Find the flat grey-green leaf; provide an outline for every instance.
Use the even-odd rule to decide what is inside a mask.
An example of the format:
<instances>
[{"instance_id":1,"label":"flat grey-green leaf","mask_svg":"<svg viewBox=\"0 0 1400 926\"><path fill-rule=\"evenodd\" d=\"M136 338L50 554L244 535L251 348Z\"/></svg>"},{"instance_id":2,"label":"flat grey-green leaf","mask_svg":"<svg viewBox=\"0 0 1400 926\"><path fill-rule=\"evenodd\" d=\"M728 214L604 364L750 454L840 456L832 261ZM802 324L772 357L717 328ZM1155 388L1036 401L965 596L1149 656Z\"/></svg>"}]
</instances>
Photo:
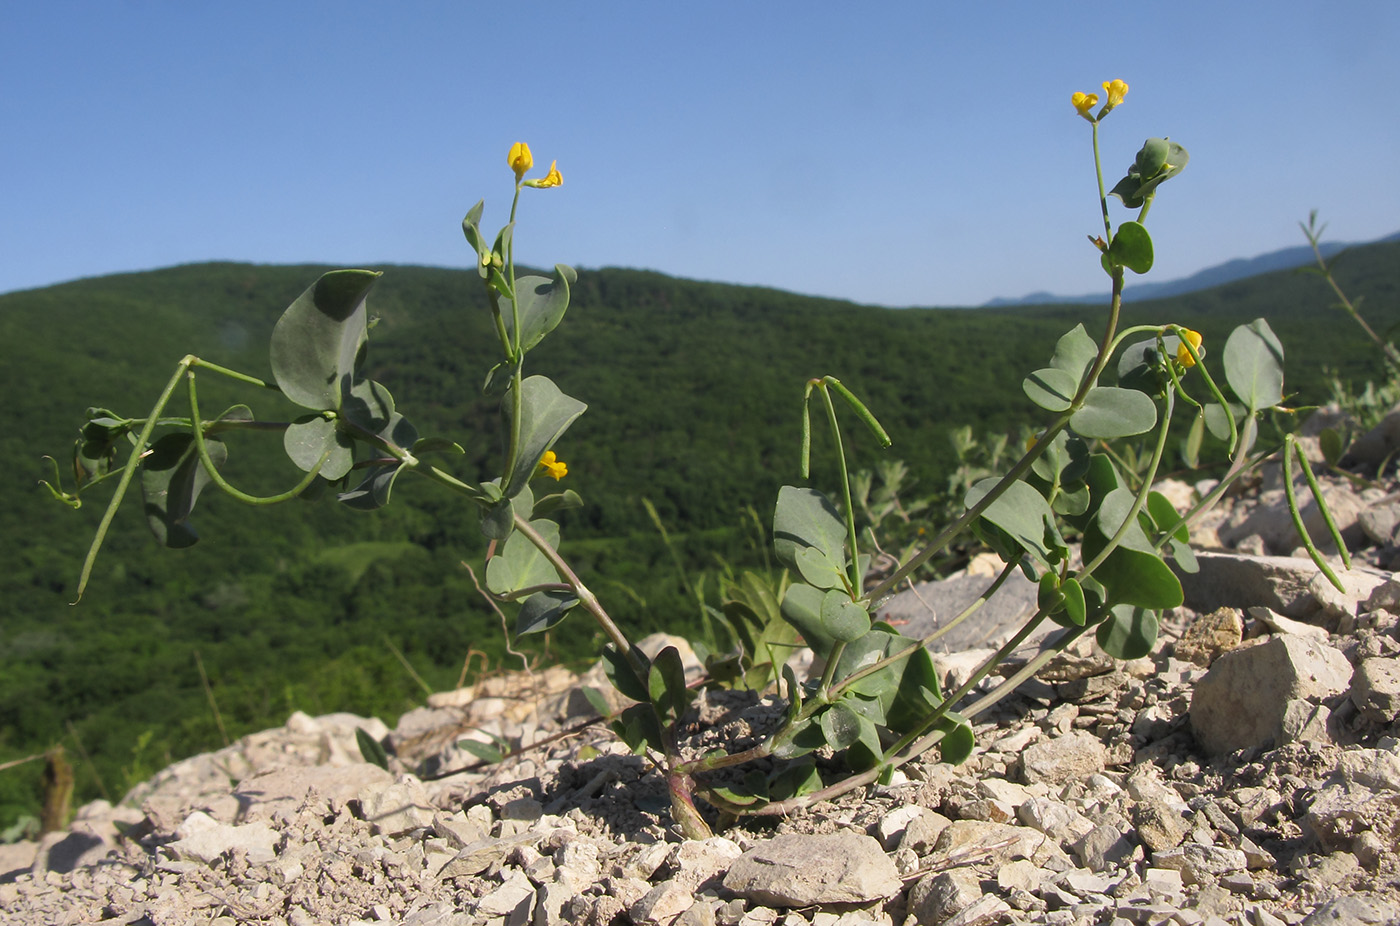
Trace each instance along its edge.
<instances>
[{"instance_id":1,"label":"flat grey-green leaf","mask_svg":"<svg viewBox=\"0 0 1400 926\"><path fill-rule=\"evenodd\" d=\"M851 600L849 593L841 589L832 589L823 596L820 615L822 628L825 634L838 641L845 643L850 643L865 635L870 629L870 617L865 608Z\"/></svg>"},{"instance_id":2,"label":"flat grey-green leaf","mask_svg":"<svg viewBox=\"0 0 1400 926\"><path fill-rule=\"evenodd\" d=\"M1265 320L1261 318L1245 326L1237 327L1228 338L1222 356L1227 381L1234 392L1252 412L1279 404L1283 399L1283 347Z\"/></svg>"},{"instance_id":3,"label":"flat grey-green leaf","mask_svg":"<svg viewBox=\"0 0 1400 926\"><path fill-rule=\"evenodd\" d=\"M199 458L193 436L185 431L166 435L155 442L141 463L140 474L143 503L149 528L163 545L170 548L186 548L198 541L198 534L188 522L199 495L212 480ZM205 438L206 449L216 468L221 468L227 459L227 448L222 442L212 438Z\"/></svg>"},{"instance_id":4,"label":"flat grey-green leaf","mask_svg":"<svg viewBox=\"0 0 1400 926\"><path fill-rule=\"evenodd\" d=\"M837 701L820 714L819 721L825 739L828 745L837 750L844 749L861 738L861 718L846 704Z\"/></svg>"},{"instance_id":5,"label":"flat grey-green leaf","mask_svg":"<svg viewBox=\"0 0 1400 926\"><path fill-rule=\"evenodd\" d=\"M381 273L361 270L341 270L326 273L293 302L275 325L271 341L270 356L274 379L283 393L296 404L314 410L334 410L340 407L342 394L348 392L367 337L367 313L365 302L369 291Z\"/></svg>"},{"instance_id":6,"label":"flat grey-green leaf","mask_svg":"<svg viewBox=\"0 0 1400 926\"><path fill-rule=\"evenodd\" d=\"M559 576L552 565L524 534L516 530L502 545L500 551L488 562L486 570L486 581L488 589L495 594L506 594L534 586L559 582ZM532 528L553 548L557 549L559 541L559 529L556 523L542 519L530 522Z\"/></svg>"},{"instance_id":7,"label":"flat grey-green leaf","mask_svg":"<svg viewBox=\"0 0 1400 926\"><path fill-rule=\"evenodd\" d=\"M783 619L796 629L806 644L820 657L829 653L835 641L823 628L822 619L823 591L803 583L794 583L787 590L780 606L780 612Z\"/></svg>"},{"instance_id":8,"label":"flat grey-green leaf","mask_svg":"<svg viewBox=\"0 0 1400 926\"><path fill-rule=\"evenodd\" d=\"M371 468L358 486L337 496L338 501L350 508L360 510L375 510L389 504L394 483L404 468L403 464L393 463Z\"/></svg>"},{"instance_id":9,"label":"flat grey-green leaf","mask_svg":"<svg viewBox=\"0 0 1400 926\"><path fill-rule=\"evenodd\" d=\"M505 488L507 496L517 494L528 482L535 471L542 456L564 432L587 408L586 404L565 394L547 377L537 375L525 378L521 384L521 411L519 452ZM513 399L508 395L503 402L508 411L513 408Z\"/></svg>"},{"instance_id":10,"label":"flat grey-green leaf","mask_svg":"<svg viewBox=\"0 0 1400 926\"><path fill-rule=\"evenodd\" d=\"M310 415L300 418L289 425L284 433L284 449L291 461L304 472L310 472L329 448L330 453L320 471L322 477L333 482L348 474L354 463L353 443L339 433L334 422L319 415Z\"/></svg>"},{"instance_id":11,"label":"flat grey-green leaf","mask_svg":"<svg viewBox=\"0 0 1400 926\"><path fill-rule=\"evenodd\" d=\"M556 264L554 279L533 275L519 276L516 281L516 292L519 298L519 307L521 322L521 348L527 351L537 344L561 322L569 303L571 283L576 282L577 275L571 267ZM502 313L507 333L513 337L513 319L509 313Z\"/></svg>"},{"instance_id":12,"label":"flat grey-green leaf","mask_svg":"<svg viewBox=\"0 0 1400 926\"><path fill-rule=\"evenodd\" d=\"M1099 386L1092 389L1086 395L1083 406L1071 415L1070 426L1083 437L1099 439L1112 439L1145 433L1157 423L1157 410L1151 398L1139 391L1114 387Z\"/></svg>"},{"instance_id":13,"label":"flat grey-green leaf","mask_svg":"<svg viewBox=\"0 0 1400 926\"><path fill-rule=\"evenodd\" d=\"M835 589L843 586L845 577L840 567L834 563L821 551L813 547L805 547L797 550L794 557L795 566L804 581L813 586L823 589Z\"/></svg>"},{"instance_id":14,"label":"flat grey-green leaf","mask_svg":"<svg viewBox=\"0 0 1400 926\"><path fill-rule=\"evenodd\" d=\"M806 547L814 548L821 553L832 563L845 564L846 527L833 504L816 489L788 486L782 486L779 493L773 523L775 553L785 565L798 569L796 553Z\"/></svg>"},{"instance_id":15,"label":"flat grey-green leaf","mask_svg":"<svg viewBox=\"0 0 1400 926\"><path fill-rule=\"evenodd\" d=\"M1023 380L1023 392L1035 403L1041 407L1053 412L1060 412L1069 408L1079 385L1078 378L1066 371L1050 367L1035 371Z\"/></svg>"},{"instance_id":16,"label":"flat grey-green leaf","mask_svg":"<svg viewBox=\"0 0 1400 926\"><path fill-rule=\"evenodd\" d=\"M1147 273L1151 268L1154 260L1153 244L1150 235L1144 226L1137 222L1130 221L1122 223L1114 234L1108 254L1110 260L1139 274Z\"/></svg>"},{"instance_id":17,"label":"flat grey-green leaf","mask_svg":"<svg viewBox=\"0 0 1400 926\"><path fill-rule=\"evenodd\" d=\"M1158 634L1158 619L1156 611L1129 605L1120 605L1112 609L1108 618L1100 624L1096 631L1097 641L1104 651L1115 658L1126 660L1142 658L1151 652Z\"/></svg>"},{"instance_id":18,"label":"flat grey-green leaf","mask_svg":"<svg viewBox=\"0 0 1400 926\"><path fill-rule=\"evenodd\" d=\"M579 599L569 592L551 590L534 593L524 600L516 620L516 637L549 630L562 620L570 610L579 604Z\"/></svg>"},{"instance_id":19,"label":"flat grey-green leaf","mask_svg":"<svg viewBox=\"0 0 1400 926\"><path fill-rule=\"evenodd\" d=\"M1010 484L1004 493L983 512L982 517L1003 530L1020 548L1034 555L1045 565L1058 559L1047 543L1047 524L1053 523L1053 514L1044 497L1030 485L1020 480ZM979 502L1000 481L994 476L976 483L966 494L964 502L969 509Z\"/></svg>"}]
</instances>

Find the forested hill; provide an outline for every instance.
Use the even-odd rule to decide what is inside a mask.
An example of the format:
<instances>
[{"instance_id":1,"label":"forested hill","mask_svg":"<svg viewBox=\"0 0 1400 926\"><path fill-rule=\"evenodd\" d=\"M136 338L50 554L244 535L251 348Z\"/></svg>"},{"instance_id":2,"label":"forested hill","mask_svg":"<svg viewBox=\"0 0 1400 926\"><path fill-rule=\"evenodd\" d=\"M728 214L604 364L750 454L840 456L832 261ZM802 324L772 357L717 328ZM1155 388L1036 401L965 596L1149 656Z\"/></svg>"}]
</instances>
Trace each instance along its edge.
<instances>
[{"instance_id":1,"label":"forested hill","mask_svg":"<svg viewBox=\"0 0 1400 926\"><path fill-rule=\"evenodd\" d=\"M266 348L273 324L286 306L327 268L220 263L104 277L0 296L1 383L9 410L2 454L11 469L0 510L0 763L63 740L73 752L79 741L96 762L79 776L82 795L93 796L100 776L113 791L165 759L218 745L219 736L195 663L198 654L229 736L284 719L290 709L395 712L422 696L394 649L436 688L454 683L470 648L501 656L500 630L459 563L480 560L482 542L467 505L402 479L389 509L368 515L305 500L256 512L206 491L193 518L204 539L188 551L157 550L134 503L119 516L85 601L70 608L76 574L104 501L99 490L75 513L50 498L36 483L54 475L45 453L66 464L83 410L91 405L143 417L185 353L260 376L269 376ZM947 432L960 425L1001 432L1035 420L1020 380L1048 360L1058 337L1081 320L1097 336L1105 305L969 310L888 310L749 287L692 282L643 271L582 270L567 317L529 362L590 407L557 448L587 505L564 520L564 553L579 557L610 605L638 632L679 627L690 615L640 501L649 497L696 564L743 555L743 512L750 505L766 520L779 484L797 480L800 403L805 379L833 373L870 404L926 493L940 489L953 458ZM373 290L369 370L423 434L450 437L468 449L456 466L471 479L489 475L501 455L497 411L480 393L496 349L480 281L472 271L391 266ZM1321 278L1287 272L1128 308L1125 323L1178 322L1202 331L1211 350L1240 322L1267 316L1285 344L1290 388L1302 404L1323 399L1324 364L1341 368L1357 382L1377 373L1376 353L1339 311ZM1380 331L1400 322L1400 243L1355 248L1338 258L1338 279ZM284 489L297 480L290 466L259 463L258 447L277 452L279 437L232 441L229 477L263 494ZM273 420L290 413L276 397L200 375L205 413L242 401ZM33 764L0 776L0 829L33 799ZM831 484L830 446L820 422L816 430L817 484ZM554 645L580 652L590 630L567 621ZM846 434L863 462L877 457L854 424Z\"/></svg>"}]
</instances>

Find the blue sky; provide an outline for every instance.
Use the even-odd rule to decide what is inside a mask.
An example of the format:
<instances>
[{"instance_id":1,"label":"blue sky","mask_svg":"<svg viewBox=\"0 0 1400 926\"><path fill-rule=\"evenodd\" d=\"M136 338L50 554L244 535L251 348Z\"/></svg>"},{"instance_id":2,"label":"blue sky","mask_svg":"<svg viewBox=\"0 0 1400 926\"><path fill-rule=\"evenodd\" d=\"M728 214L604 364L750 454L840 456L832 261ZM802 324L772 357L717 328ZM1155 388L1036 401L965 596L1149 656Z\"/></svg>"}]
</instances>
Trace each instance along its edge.
<instances>
[{"instance_id":1,"label":"blue sky","mask_svg":"<svg viewBox=\"0 0 1400 926\"><path fill-rule=\"evenodd\" d=\"M685 277L761 285L886 305L969 305L1035 291L1092 293L1106 282L1084 237L1099 229L1088 125L1073 114L1069 94L1121 77L1132 89L1101 130L1110 186L1147 136L1169 135L1192 152L1188 170L1162 188L1148 223L1158 246L1157 281L1302 242L1296 223L1317 208L1335 240L1368 240L1400 230L1400 187L1388 175L1400 161L1400 3L1236 2L1095 5L1051 3L601 2L201 3L7 2L0 16L0 293L81 277L196 261L469 264L459 221L477 199L487 199L486 226L504 222L511 190L505 154L513 141L528 141L541 169L556 158L566 183L554 191L527 191L515 240L523 263L641 267Z\"/></svg>"}]
</instances>

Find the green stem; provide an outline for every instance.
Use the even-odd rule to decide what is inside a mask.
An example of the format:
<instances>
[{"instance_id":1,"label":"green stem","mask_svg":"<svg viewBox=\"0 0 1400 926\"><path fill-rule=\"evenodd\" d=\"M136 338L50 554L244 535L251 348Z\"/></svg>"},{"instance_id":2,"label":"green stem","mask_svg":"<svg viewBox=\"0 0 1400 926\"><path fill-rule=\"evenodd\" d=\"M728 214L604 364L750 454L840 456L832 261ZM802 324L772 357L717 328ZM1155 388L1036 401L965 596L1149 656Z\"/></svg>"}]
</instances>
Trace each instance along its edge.
<instances>
[{"instance_id":1,"label":"green stem","mask_svg":"<svg viewBox=\"0 0 1400 926\"><path fill-rule=\"evenodd\" d=\"M1137 516L1144 506L1153 486L1153 481L1165 449L1170 422L1174 407L1174 392L1168 389L1165 394L1163 413L1157 440L1150 463L1132 504L1123 522L1101 551L1078 573L1083 576L1091 574L1120 544L1122 539L1137 522Z\"/></svg>"},{"instance_id":2,"label":"green stem","mask_svg":"<svg viewBox=\"0 0 1400 926\"><path fill-rule=\"evenodd\" d=\"M1297 452L1294 436L1290 434L1285 437L1283 452L1283 474L1285 494L1289 511L1297 533L1309 556L1317 567L1328 579L1335 588L1345 593L1346 588L1319 552L1304 525L1296 499L1293 485L1292 458ZM1344 546L1339 541L1338 546L1344 550Z\"/></svg>"},{"instance_id":3,"label":"green stem","mask_svg":"<svg viewBox=\"0 0 1400 926\"><path fill-rule=\"evenodd\" d=\"M192 368L186 372L192 423L191 431L198 455L207 474L216 486L239 501L253 505L268 505L280 503L299 496L313 483L336 446L332 441L309 472L290 490L275 495L261 497L252 495L238 489L228 482L218 470L208 451L204 433L205 425L201 420L198 404L195 375Z\"/></svg>"},{"instance_id":4,"label":"green stem","mask_svg":"<svg viewBox=\"0 0 1400 926\"><path fill-rule=\"evenodd\" d=\"M1107 245L1112 243L1112 231L1101 165L1098 134L1099 123L1096 119L1092 124L1092 143L1097 184L1105 232L1104 240Z\"/></svg>"},{"instance_id":5,"label":"green stem","mask_svg":"<svg viewBox=\"0 0 1400 926\"><path fill-rule=\"evenodd\" d=\"M634 657L632 645L601 604L597 598L547 540L532 527L528 520L515 513L513 526L532 543L551 565L579 599L582 606L589 612L612 643L627 659L640 679L648 678L648 666L639 663Z\"/></svg>"},{"instance_id":6,"label":"green stem","mask_svg":"<svg viewBox=\"0 0 1400 926\"><path fill-rule=\"evenodd\" d=\"M847 534L847 542L849 561L849 574L848 579L853 599L860 597L862 584L859 561L858 538L855 520L855 512L851 490L849 474L842 436L828 385L824 381L819 388L823 399L837 452Z\"/></svg>"},{"instance_id":7,"label":"green stem","mask_svg":"<svg viewBox=\"0 0 1400 926\"><path fill-rule=\"evenodd\" d=\"M71 604L77 604L81 599L89 579L98 553L104 541L116 512L120 505L144 454L161 413L173 394L182 377L196 359L193 355L188 355L178 363L175 372L160 394L133 446L113 495L101 519L81 569L77 590L77 596Z\"/></svg>"}]
</instances>

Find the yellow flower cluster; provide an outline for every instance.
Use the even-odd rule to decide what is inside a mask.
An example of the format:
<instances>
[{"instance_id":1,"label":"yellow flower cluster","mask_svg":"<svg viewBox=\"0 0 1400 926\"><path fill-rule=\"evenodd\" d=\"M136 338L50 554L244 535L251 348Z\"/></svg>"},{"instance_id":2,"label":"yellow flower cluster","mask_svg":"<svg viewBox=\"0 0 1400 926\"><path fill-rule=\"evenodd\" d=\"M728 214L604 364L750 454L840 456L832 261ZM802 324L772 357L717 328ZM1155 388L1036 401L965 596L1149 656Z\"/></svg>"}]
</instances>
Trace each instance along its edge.
<instances>
[{"instance_id":1,"label":"yellow flower cluster","mask_svg":"<svg viewBox=\"0 0 1400 926\"><path fill-rule=\"evenodd\" d=\"M1195 365L1196 361L1187 346L1186 341L1199 353L1203 339L1200 333L1190 329L1181 329L1182 343L1178 345L1177 360L1182 367L1188 368Z\"/></svg>"},{"instance_id":2,"label":"yellow flower cluster","mask_svg":"<svg viewBox=\"0 0 1400 926\"><path fill-rule=\"evenodd\" d=\"M1099 103L1099 94L1077 92L1073 93L1071 100L1076 112L1082 117L1091 122L1096 122L1114 108L1122 103L1125 96L1129 89L1127 83L1120 79L1115 79L1101 84L1106 95L1106 101L1097 116L1091 114L1091 110Z\"/></svg>"},{"instance_id":3,"label":"yellow flower cluster","mask_svg":"<svg viewBox=\"0 0 1400 926\"><path fill-rule=\"evenodd\" d=\"M539 467L544 474L558 481L565 477L569 471L566 463L558 459L554 451L545 451L539 462Z\"/></svg>"},{"instance_id":4,"label":"yellow flower cluster","mask_svg":"<svg viewBox=\"0 0 1400 926\"><path fill-rule=\"evenodd\" d=\"M562 176L557 167L557 161L552 161L550 168L545 177L541 179L524 181L523 176L533 167L533 156L527 143L517 142L511 148L508 154L508 164L514 173L517 183L536 188L550 188L562 185Z\"/></svg>"}]
</instances>

